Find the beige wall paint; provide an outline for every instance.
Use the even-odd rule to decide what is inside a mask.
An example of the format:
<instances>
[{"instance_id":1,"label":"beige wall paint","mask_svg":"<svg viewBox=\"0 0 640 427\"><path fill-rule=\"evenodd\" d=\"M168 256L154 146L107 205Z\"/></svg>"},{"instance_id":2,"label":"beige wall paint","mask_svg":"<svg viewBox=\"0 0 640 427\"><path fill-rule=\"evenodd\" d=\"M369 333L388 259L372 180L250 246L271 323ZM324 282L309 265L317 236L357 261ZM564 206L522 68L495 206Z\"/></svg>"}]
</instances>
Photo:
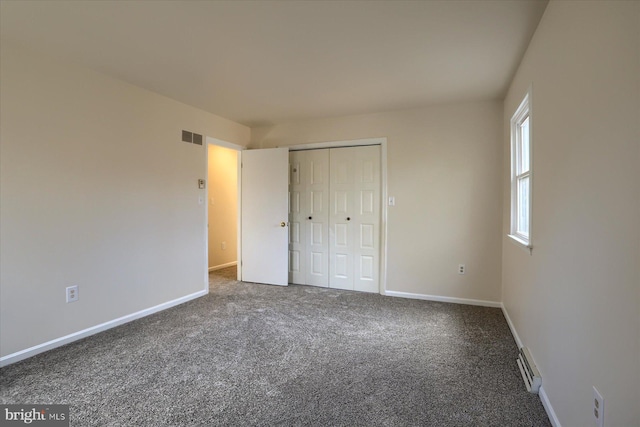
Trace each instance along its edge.
<instances>
[{"instance_id":1,"label":"beige wall paint","mask_svg":"<svg viewBox=\"0 0 640 427\"><path fill-rule=\"evenodd\" d=\"M592 386L596 386L605 398L605 426L637 426L640 418L640 183L640 2L557 2L549 4L505 100L504 129L504 185L503 236L507 235L509 224L509 120L530 84L533 88L533 255L529 254L514 245L507 236L503 238L503 301L520 338L530 348L543 376L543 386L562 426L593 426Z\"/></svg>"},{"instance_id":2,"label":"beige wall paint","mask_svg":"<svg viewBox=\"0 0 640 427\"><path fill-rule=\"evenodd\" d=\"M238 190L238 184L237 180L238 170L237 166L238 152L235 150L209 144L208 183L208 206L209 226L208 231L209 241L208 264L210 268L232 263L237 261L237 246L238 200L237 196ZM226 242L226 249L222 250L221 243Z\"/></svg>"},{"instance_id":3,"label":"beige wall paint","mask_svg":"<svg viewBox=\"0 0 640 427\"><path fill-rule=\"evenodd\" d=\"M294 122L273 127L252 128L252 147L286 146L316 142L358 139L372 137L388 137L388 195L396 197L396 206L388 207L388 225L387 290L448 297L500 301L501 215L502 137L501 128L502 102L480 102L476 103L449 105L415 110ZM469 272L465 275L458 275L458 263L465 263Z\"/></svg>"},{"instance_id":4,"label":"beige wall paint","mask_svg":"<svg viewBox=\"0 0 640 427\"><path fill-rule=\"evenodd\" d=\"M88 70L23 51L3 41L1 53L1 172L0 214L1 218L0 347L3 356L169 301L201 291L205 288L207 262L205 258L206 230L205 205L198 205L198 196L206 197L206 190L198 190L197 179L207 177L205 147L180 142L181 130L187 129L242 145L248 145L250 129L227 120ZM79 285L79 302L65 304L65 286Z\"/></svg>"}]
</instances>

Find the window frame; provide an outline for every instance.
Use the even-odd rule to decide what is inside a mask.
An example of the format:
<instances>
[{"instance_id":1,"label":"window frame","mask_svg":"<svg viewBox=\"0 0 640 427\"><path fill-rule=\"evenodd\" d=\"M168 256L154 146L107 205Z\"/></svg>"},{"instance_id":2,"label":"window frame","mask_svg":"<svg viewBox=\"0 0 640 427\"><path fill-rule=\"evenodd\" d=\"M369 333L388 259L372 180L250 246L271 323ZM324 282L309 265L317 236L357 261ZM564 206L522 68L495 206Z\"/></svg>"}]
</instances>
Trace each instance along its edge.
<instances>
[{"instance_id":1,"label":"window frame","mask_svg":"<svg viewBox=\"0 0 640 427\"><path fill-rule=\"evenodd\" d=\"M511 162L511 170L510 183L511 187L510 226L510 232L508 236L514 241L531 252L532 248L532 229L533 163L532 147L533 139L533 120L531 96L531 89L530 87L512 117L510 122L511 148L510 156ZM528 233L523 233L519 226L520 212L520 203L522 196L519 190L519 184L524 180L528 180L528 206L527 204ZM528 161L528 170L520 170L523 163L523 148L522 125L528 118L528 145L527 149Z\"/></svg>"}]
</instances>

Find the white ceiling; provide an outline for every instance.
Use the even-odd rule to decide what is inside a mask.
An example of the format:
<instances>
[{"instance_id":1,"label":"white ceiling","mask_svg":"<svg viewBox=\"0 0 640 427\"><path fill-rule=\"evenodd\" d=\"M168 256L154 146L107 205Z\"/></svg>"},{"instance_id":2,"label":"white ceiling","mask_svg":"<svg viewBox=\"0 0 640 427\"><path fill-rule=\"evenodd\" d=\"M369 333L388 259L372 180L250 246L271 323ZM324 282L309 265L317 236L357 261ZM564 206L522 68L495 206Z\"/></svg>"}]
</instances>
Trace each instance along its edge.
<instances>
[{"instance_id":1,"label":"white ceiling","mask_svg":"<svg viewBox=\"0 0 640 427\"><path fill-rule=\"evenodd\" d=\"M439 103L502 98L547 4L547 0L337 1L1 1L0 27L2 40L55 55L213 113L250 126L270 124L299 119L367 113L419 107Z\"/></svg>"}]
</instances>

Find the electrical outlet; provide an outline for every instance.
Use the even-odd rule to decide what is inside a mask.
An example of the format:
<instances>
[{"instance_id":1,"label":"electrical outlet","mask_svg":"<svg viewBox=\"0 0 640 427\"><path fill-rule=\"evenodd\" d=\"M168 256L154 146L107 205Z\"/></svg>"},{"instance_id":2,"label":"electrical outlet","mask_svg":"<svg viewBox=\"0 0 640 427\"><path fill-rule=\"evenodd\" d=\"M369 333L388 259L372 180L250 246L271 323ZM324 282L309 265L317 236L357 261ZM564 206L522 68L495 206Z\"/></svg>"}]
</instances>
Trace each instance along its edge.
<instances>
[{"instance_id":1,"label":"electrical outlet","mask_svg":"<svg viewBox=\"0 0 640 427\"><path fill-rule=\"evenodd\" d=\"M395 206L395 198L394 196L390 196L388 200L388 205L391 206Z\"/></svg>"},{"instance_id":2,"label":"electrical outlet","mask_svg":"<svg viewBox=\"0 0 640 427\"><path fill-rule=\"evenodd\" d=\"M79 299L79 294L78 287L79 286L75 285L74 286L70 286L66 288L66 302L68 303L76 301Z\"/></svg>"},{"instance_id":3,"label":"electrical outlet","mask_svg":"<svg viewBox=\"0 0 640 427\"><path fill-rule=\"evenodd\" d=\"M594 385L593 390L593 414L596 427L604 427L604 399L598 390L597 390Z\"/></svg>"},{"instance_id":4,"label":"electrical outlet","mask_svg":"<svg viewBox=\"0 0 640 427\"><path fill-rule=\"evenodd\" d=\"M465 274L466 272L466 268L465 264L459 264L458 269L458 273L461 274Z\"/></svg>"},{"instance_id":5,"label":"electrical outlet","mask_svg":"<svg viewBox=\"0 0 640 427\"><path fill-rule=\"evenodd\" d=\"M226 242L223 241L221 244L221 250L226 250Z\"/></svg>"}]
</instances>

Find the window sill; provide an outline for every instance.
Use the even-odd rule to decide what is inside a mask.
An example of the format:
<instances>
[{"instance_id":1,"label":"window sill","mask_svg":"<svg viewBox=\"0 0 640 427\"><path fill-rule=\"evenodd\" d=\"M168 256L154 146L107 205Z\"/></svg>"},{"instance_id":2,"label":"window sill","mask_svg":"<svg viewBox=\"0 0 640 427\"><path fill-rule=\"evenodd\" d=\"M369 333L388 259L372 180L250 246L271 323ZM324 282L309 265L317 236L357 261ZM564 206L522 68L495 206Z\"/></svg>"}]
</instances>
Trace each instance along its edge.
<instances>
[{"instance_id":1,"label":"window sill","mask_svg":"<svg viewBox=\"0 0 640 427\"><path fill-rule=\"evenodd\" d=\"M511 240L515 244L522 249L526 251L531 255L532 253L533 248L530 243L517 236L510 234L508 234L508 236Z\"/></svg>"}]
</instances>

